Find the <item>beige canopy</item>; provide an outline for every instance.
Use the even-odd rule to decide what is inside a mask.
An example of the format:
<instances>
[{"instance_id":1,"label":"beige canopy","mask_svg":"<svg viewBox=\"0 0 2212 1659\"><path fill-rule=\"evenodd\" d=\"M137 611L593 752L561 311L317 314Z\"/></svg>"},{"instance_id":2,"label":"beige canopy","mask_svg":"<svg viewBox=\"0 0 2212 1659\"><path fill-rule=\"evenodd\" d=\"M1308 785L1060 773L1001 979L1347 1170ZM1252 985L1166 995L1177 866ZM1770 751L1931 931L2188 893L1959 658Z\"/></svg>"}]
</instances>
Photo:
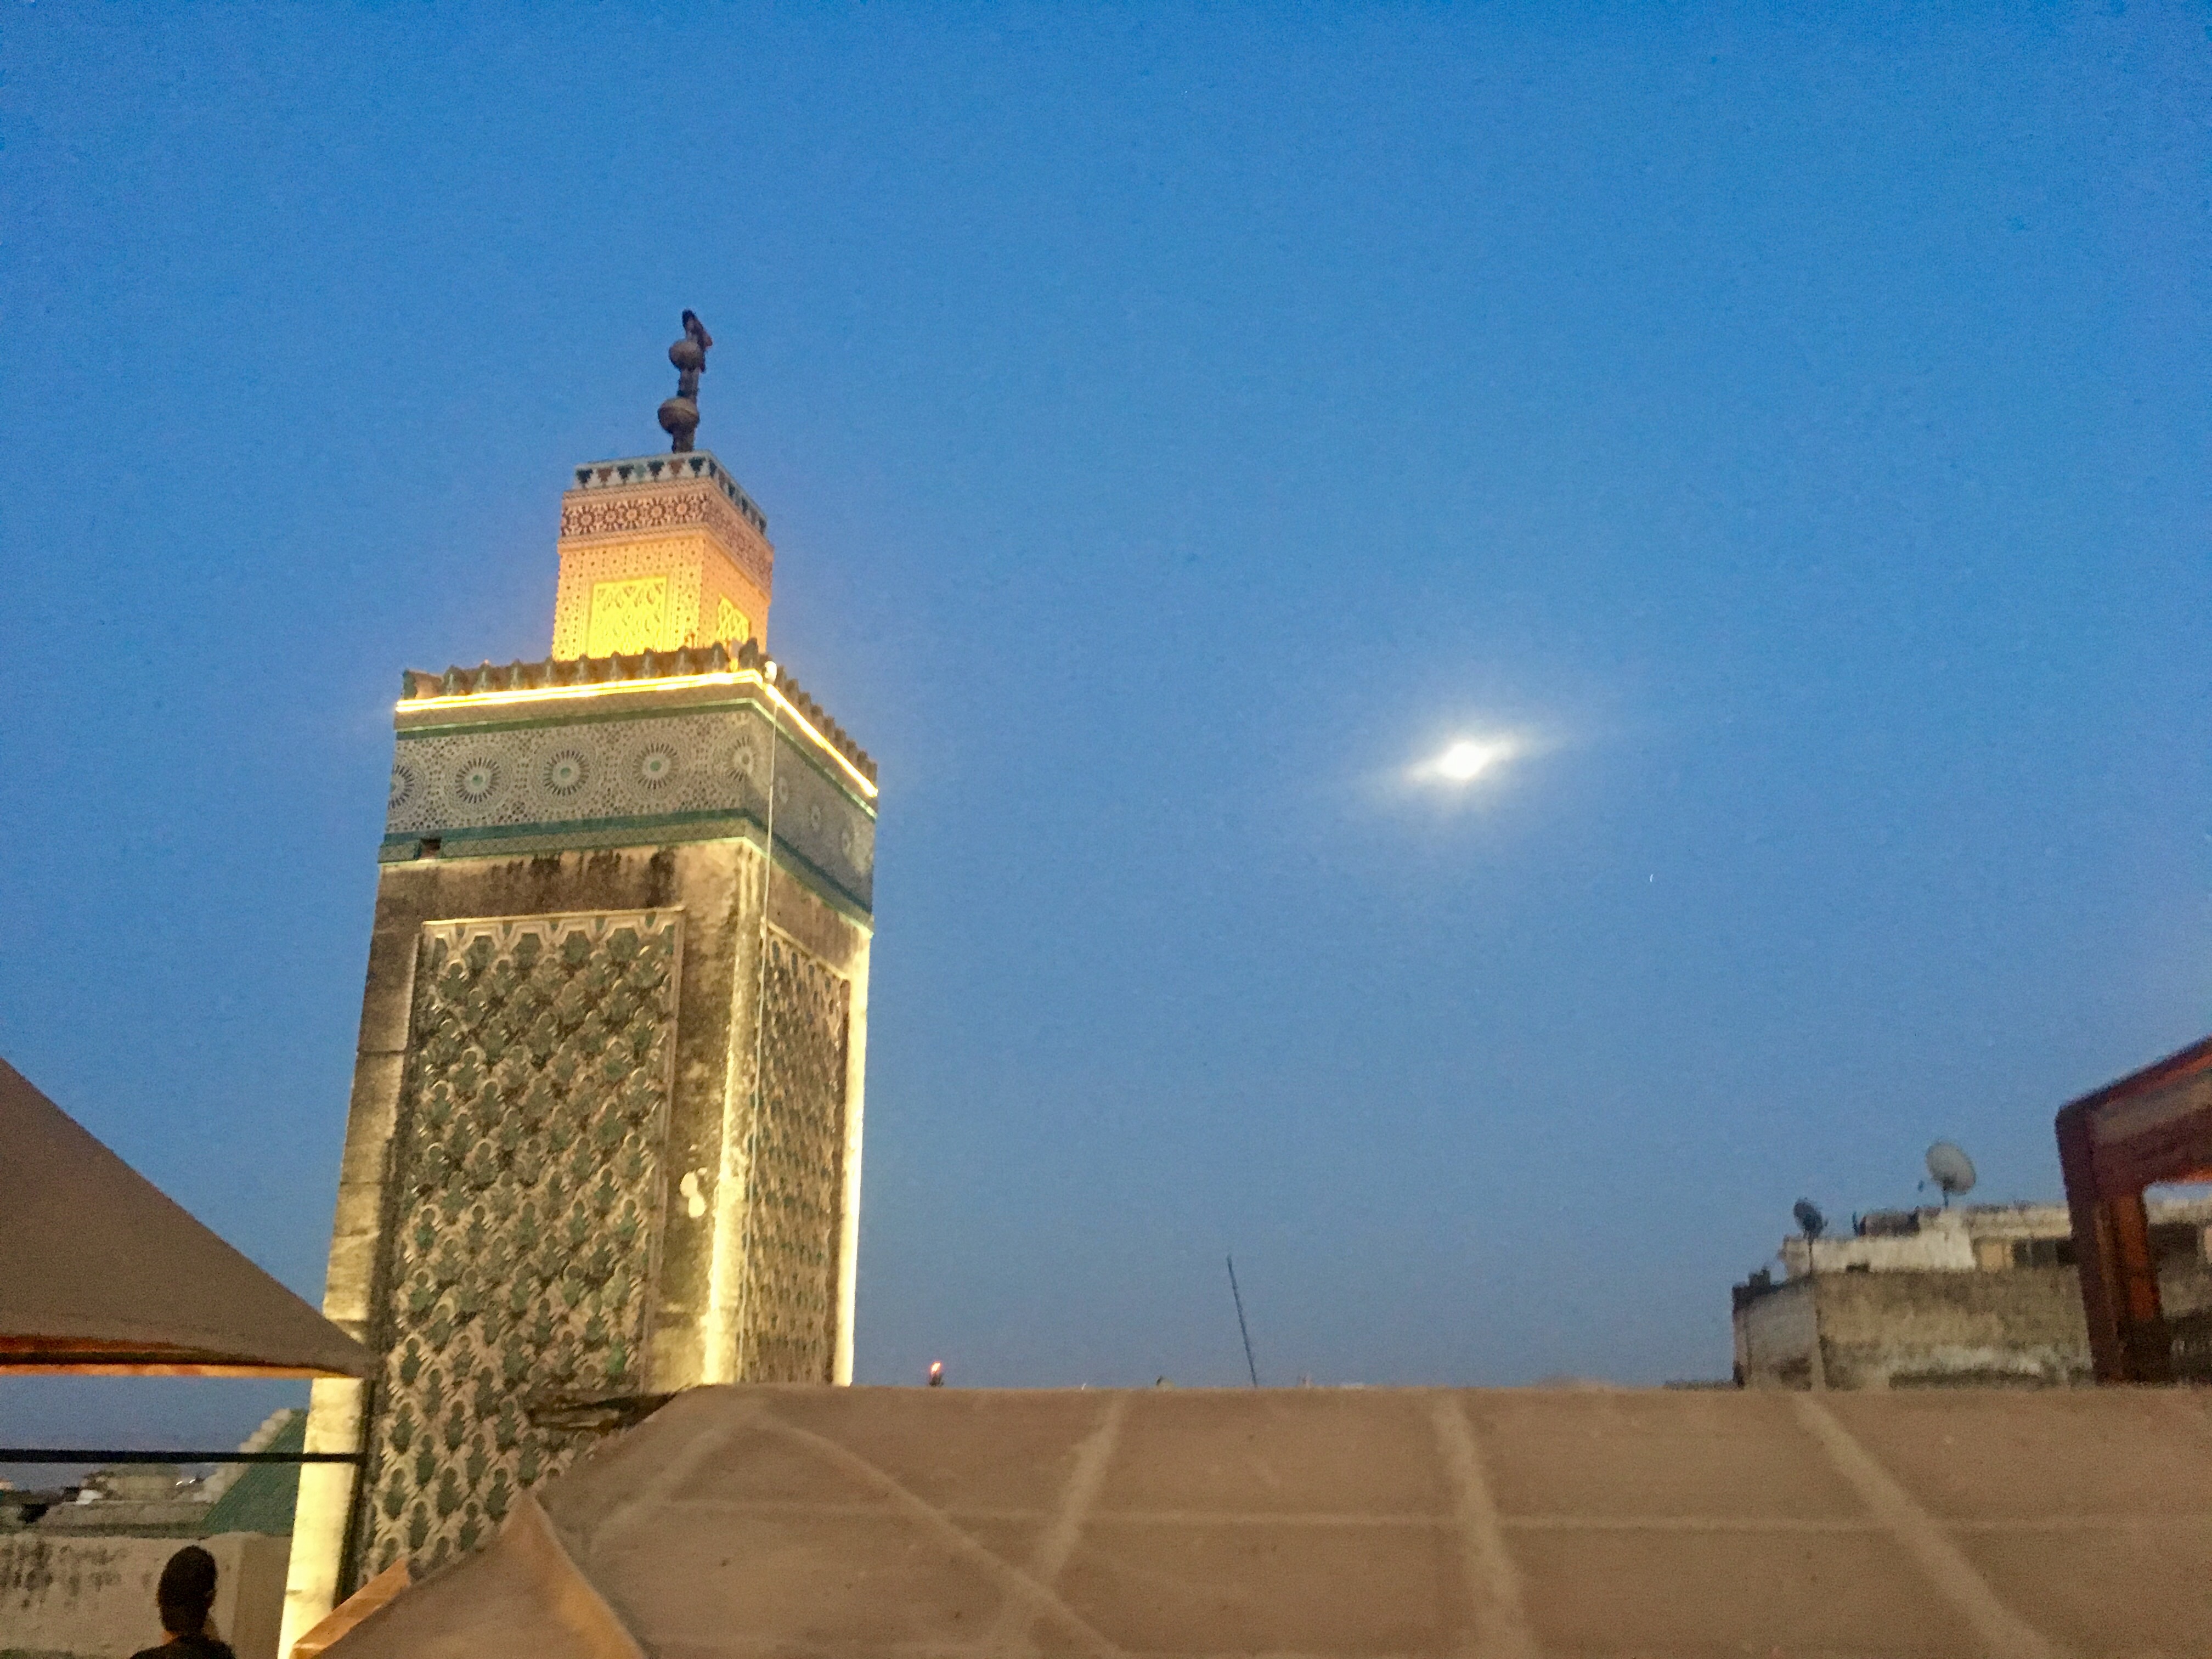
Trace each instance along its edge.
<instances>
[{"instance_id":1,"label":"beige canopy","mask_svg":"<svg viewBox=\"0 0 2212 1659\"><path fill-rule=\"evenodd\" d=\"M0 1376L43 1372L263 1376L365 1376L374 1364L365 1350L296 1296L191 1217L53 1104L14 1068L0 1060Z\"/></svg>"},{"instance_id":2,"label":"beige canopy","mask_svg":"<svg viewBox=\"0 0 2212 1659\"><path fill-rule=\"evenodd\" d=\"M331 1643L326 1659L640 1659L644 1653L696 1659L1078 1659L1304 1656L1308 1659L1838 1658L2059 1659L2212 1651L2204 1564L2212 1545L2212 1409L2203 1391L2087 1390L1788 1394L1765 1391L1359 1389L1041 1391L751 1387L694 1389L516 1504L499 1539L475 1558L399 1594Z\"/></svg>"}]
</instances>

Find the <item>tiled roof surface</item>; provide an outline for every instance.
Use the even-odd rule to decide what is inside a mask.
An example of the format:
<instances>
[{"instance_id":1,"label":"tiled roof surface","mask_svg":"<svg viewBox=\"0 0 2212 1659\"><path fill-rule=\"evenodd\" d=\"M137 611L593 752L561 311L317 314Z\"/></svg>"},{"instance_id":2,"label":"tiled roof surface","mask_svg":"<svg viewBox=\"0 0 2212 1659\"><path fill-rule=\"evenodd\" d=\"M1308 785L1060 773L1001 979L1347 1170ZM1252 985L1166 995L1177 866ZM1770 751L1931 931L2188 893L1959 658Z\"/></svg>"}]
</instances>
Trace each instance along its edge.
<instances>
[{"instance_id":1,"label":"tiled roof surface","mask_svg":"<svg viewBox=\"0 0 2212 1659\"><path fill-rule=\"evenodd\" d=\"M292 1533L301 1468L295 1464L256 1464L245 1465L209 1510L202 1527L208 1536L228 1532L246 1532L283 1536ZM307 1413L297 1410L265 1444L249 1449L275 1452L299 1452L305 1449Z\"/></svg>"}]
</instances>

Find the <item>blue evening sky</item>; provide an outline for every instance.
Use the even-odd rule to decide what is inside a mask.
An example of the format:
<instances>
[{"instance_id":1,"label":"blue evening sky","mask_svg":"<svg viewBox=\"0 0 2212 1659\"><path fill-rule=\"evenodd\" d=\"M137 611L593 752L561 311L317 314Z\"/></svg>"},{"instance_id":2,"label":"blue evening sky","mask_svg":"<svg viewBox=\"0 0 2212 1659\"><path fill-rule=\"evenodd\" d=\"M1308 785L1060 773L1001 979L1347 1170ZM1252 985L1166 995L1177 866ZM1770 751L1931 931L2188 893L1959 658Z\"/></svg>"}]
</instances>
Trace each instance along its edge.
<instances>
[{"instance_id":1,"label":"blue evening sky","mask_svg":"<svg viewBox=\"0 0 2212 1659\"><path fill-rule=\"evenodd\" d=\"M780 554L771 645L883 765L859 1334L862 1380L1048 1384L1242 1378L1223 1256L1235 1250L1263 1379L1513 1383L1563 1372L1635 1382L1727 1373L1729 1286L1773 1250L1801 1194L1846 1212L1909 1202L1930 1139L1967 1145L1991 1199L2057 1197L2054 1109L2212 1026L2205 727L2212 13L2199 7L180 7L6 3L0 33L0 453L4 453L0 1052L177 1199L312 1300L320 1294L401 669L545 653L558 494L573 463L653 451L682 307L714 331L701 436L766 508ZM9 1429L28 1437L240 1434L293 1388L11 1385ZM1406 776L1453 736L1506 732L1525 752L1455 798Z\"/></svg>"}]
</instances>

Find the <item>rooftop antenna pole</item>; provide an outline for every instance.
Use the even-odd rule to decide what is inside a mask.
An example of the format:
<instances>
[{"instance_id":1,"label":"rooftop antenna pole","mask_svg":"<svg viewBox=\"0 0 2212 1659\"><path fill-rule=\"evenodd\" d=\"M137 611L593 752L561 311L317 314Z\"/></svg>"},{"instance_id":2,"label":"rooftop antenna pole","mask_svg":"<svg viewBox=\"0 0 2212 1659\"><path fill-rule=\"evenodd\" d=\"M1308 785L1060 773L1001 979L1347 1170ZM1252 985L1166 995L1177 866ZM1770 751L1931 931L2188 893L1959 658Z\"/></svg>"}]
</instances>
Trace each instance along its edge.
<instances>
[{"instance_id":1,"label":"rooftop antenna pole","mask_svg":"<svg viewBox=\"0 0 2212 1659\"><path fill-rule=\"evenodd\" d=\"M1252 1385L1255 1389L1260 1386L1245 1316L1234 1270L1232 1254L1226 1258L1230 1281Z\"/></svg>"}]
</instances>

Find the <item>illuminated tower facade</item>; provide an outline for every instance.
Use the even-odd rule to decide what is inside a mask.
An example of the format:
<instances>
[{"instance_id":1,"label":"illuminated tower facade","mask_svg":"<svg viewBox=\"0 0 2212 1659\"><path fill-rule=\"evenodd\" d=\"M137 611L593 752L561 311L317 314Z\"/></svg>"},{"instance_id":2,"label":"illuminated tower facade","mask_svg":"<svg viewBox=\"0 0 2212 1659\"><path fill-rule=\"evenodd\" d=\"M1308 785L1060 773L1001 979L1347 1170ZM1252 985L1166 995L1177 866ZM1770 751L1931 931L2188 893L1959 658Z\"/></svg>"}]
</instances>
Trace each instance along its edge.
<instances>
[{"instance_id":1,"label":"illuminated tower facade","mask_svg":"<svg viewBox=\"0 0 2212 1659\"><path fill-rule=\"evenodd\" d=\"M667 652L764 638L775 561L763 514L709 453L693 453L579 466L563 498L552 653L558 659Z\"/></svg>"},{"instance_id":2,"label":"illuminated tower facade","mask_svg":"<svg viewBox=\"0 0 2212 1659\"><path fill-rule=\"evenodd\" d=\"M404 1557L429 1568L487 1540L519 1491L563 1465L579 1443L544 1420L560 1407L734 1380L850 1381L877 783L870 760L763 651L775 560L764 515L678 422L676 453L576 467L562 497L552 653L543 661L405 674L325 1311L382 1359L369 1382L315 1385L308 1449L362 1454L360 1467L311 1464L303 1476L288 1594L285 1648L347 1592Z\"/></svg>"}]
</instances>

